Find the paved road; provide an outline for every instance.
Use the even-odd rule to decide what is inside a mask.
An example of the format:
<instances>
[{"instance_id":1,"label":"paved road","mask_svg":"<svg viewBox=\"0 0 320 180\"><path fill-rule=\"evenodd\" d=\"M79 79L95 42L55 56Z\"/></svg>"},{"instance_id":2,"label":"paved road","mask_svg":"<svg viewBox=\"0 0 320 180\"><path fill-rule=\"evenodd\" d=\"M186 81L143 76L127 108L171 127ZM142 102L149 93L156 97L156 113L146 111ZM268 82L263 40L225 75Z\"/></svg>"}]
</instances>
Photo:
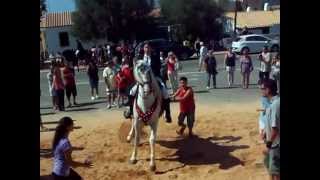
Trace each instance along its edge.
<instances>
[{"instance_id":1,"label":"paved road","mask_svg":"<svg viewBox=\"0 0 320 180\"><path fill-rule=\"evenodd\" d=\"M236 88L228 89L227 86L227 75L224 69L223 60L223 55L216 55L218 66L217 85L217 89L206 90L206 74L203 72L198 72L197 60L193 60L183 61L182 64L183 69L179 74L179 76L185 76L189 79L189 83L193 88L196 93L197 102L205 104L209 104L213 102L231 102L242 102L255 101L259 96L259 92L256 83L258 79L258 73L259 63L257 60L257 55L252 55L254 67L254 71L251 76L251 86L245 90L241 88L241 77L239 69L239 62L237 65L235 76L235 80ZM99 87L100 99L95 101L91 101L90 96L90 90L89 85L88 78L85 72L76 72L76 78L78 94L77 100L80 105L79 107L74 107L70 109L67 109L67 111L89 111L91 110L105 108L106 104L105 85L102 79L102 68L99 72L100 80ZM48 82L46 76L47 72L40 72L40 87L42 91L42 95L40 98L40 110L43 115L50 114L52 113L51 97L49 97L48 86Z\"/></svg>"}]
</instances>

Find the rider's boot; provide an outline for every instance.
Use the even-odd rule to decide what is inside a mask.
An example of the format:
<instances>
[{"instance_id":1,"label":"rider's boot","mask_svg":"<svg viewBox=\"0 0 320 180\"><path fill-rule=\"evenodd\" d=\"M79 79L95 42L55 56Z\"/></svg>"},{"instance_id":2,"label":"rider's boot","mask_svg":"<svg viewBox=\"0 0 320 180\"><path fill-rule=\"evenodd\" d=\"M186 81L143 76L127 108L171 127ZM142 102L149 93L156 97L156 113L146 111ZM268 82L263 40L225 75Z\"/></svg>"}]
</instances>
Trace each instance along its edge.
<instances>
[{"instance_id":1,"label":"rider's boot","mask_svg":"<svg viewBox=\"0 0 320 180\"><path fill-rule=\"evenodd\" d=\"M165 116L166 121L167 123L171 123L172 121L170 110L170 100L168 97L167 99L163 99L163 105Z\"/></svg>"}]
</instances>

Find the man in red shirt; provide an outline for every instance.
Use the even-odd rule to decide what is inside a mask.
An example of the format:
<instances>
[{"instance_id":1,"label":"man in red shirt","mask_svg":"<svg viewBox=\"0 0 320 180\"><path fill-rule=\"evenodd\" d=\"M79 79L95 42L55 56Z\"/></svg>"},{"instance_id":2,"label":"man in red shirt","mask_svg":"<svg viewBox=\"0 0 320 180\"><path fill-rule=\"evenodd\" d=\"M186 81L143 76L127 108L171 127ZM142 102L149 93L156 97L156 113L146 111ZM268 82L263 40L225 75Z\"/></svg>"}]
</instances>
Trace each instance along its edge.
<instances>
[{"instance_id":1,"label":"man in red shirt","mask_svg":"<svg viewBox=\"0 0 320 180\"><path fill-rule=\"evenodd\" d=\"M184 120L186 116L187 118L187 123L189 131L189 137L193 136L192 130L195 118L195 107L194 94L192 88L188 86L187 78L185 77L181 77L180 80L180 86L179 88L173 96L173 99L179 101L180 105L180 113L178 117L178 124L181 128L176 132L180 135L182 135L186 127L187 126L184 124Z\"/></svg>"},{"instance_id":2,"label":"man in red shirt","mask_svg":"<svg viewBox=\"0 0 320 180\"><path fill-rule=\"evenodd\" d=\"M67 62L64 67L62 71L63 76L64 80L65 90L66 88L66 94L69 104L67 107L71 107L71 101L70 103L71 94L73 95L73 99L74 105L77 105L76 100L77 92L75 78L75 72L73 68L72 67L71 62Z\"/></svg>"}]
</instances>

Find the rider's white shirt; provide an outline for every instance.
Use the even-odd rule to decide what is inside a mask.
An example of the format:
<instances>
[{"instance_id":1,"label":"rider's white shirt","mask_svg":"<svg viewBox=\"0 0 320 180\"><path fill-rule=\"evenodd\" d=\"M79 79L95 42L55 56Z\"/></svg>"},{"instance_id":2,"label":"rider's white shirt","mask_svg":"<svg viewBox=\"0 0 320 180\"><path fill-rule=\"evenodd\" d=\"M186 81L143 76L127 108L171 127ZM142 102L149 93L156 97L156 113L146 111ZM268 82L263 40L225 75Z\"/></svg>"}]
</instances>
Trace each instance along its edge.
<instances>
[{"instance_id":1,"label":"rider's white shirt","mask_svg":"<svg viewBox=\"0 0 320 180\"><path fill-rule=\"evenodd\" d=\"M151 65L151 57L149 55L145 54L143 60L143 61L149 65L150 67Z\"/></svg>"}]
</instances>

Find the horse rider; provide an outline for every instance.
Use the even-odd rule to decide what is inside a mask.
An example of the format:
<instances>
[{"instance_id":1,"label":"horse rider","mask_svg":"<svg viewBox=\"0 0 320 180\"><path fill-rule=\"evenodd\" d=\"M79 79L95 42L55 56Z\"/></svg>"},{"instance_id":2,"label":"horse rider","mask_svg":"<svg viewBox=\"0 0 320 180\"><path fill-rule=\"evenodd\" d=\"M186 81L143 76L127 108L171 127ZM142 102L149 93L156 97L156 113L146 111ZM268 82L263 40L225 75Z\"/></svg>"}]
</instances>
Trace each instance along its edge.
<instances>
[{"instance_id":1,"label":"horse rider","mask_svg":"<svg viewBox=\"0 0 320 180\"><path fill-rule=\"evenodd\" d=\"M160 56L159 58L159 53L152 51L152 50L148 42L147 41L144 45L144 54L142 58L145 63L150 66L153 73L159 84L162 94L163 99L162 104L162 109L164 110L165 114L165 118L167 123L171 123L172 121L170 110L170 98L167 90L162 80L160 71L161 67ZM131 88L128 98L129 97L128 103L125 105L130 106L129 111L130 112L125 113L125 118L129 118L132 117L133 113L133 102L137 89L137 84Z\"/></svg>"}]
</instances>

